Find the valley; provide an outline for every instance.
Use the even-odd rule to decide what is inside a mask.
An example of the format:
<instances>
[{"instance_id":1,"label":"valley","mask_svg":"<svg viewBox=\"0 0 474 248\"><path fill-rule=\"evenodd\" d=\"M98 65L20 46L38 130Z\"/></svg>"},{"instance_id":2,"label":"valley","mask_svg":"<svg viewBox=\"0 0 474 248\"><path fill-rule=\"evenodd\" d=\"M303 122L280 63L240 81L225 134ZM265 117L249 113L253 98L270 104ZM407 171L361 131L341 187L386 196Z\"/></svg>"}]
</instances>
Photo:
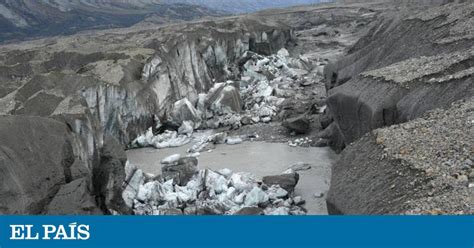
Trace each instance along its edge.
<instances>
[{"instance_id":1,"label":"valley","mask_svg":"<svg viewBox=\"0 0 474 248\"><path fill-rule=\"evenodd\" d=\"M0 214L11 214L221 215L388 214L472 214L474 185L473 114L473 22L474 5L467 1L439 1L418 2L354 1L268 10L250 14L163 24L159 15L132 27L90 31L68 36L39 39L0 46L0 176L3 186L0 190Z\"/></svg>"}]
</instances>

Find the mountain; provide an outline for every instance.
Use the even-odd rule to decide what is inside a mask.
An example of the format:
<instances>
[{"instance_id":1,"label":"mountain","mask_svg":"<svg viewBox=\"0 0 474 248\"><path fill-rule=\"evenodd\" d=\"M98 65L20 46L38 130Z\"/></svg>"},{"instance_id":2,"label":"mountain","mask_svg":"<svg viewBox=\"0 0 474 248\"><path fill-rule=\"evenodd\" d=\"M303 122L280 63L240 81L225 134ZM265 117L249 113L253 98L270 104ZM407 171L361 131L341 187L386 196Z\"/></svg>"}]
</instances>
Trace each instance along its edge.
<instances>
[{"instance_id":1,"label":"mountain","mask_svg":"<svg viewBox=\"0 0 474 248\"><path fill-rule=\"evenodd\" d=\"M223 11L219 11L206 7L192 5L184 3L176 3L171 1L167 4L157 0L140 0L136 1L122 0L0 0L0 42L29 39L30 38L72 34L82 30L99 29L131 26L143 20L151 17L153 23L173 22L176 20L182 20L186 21L207 16L221 16L225 14ZM158 16L160 22L156 21Z\"/></svg>"},{"instance_id":2,"label":"mountain","mask_svg":"<svg viewBox=\"0 0 474 248\"><path fill-rule=\"evenodd\" d=\"M283 8L292 6L314 4L322 2L330 2L330 0L163 0L162 3L183 3L203 6L211 8L217 9L236 14L239 13L248 13L270 8Z\"/></svg>"},{"instance_id":3,"label":"mountain","mask_svg":"<svg viewBox=\"0 0 474 248\"><path fill-rule=\"evenodd\" d=\"M203 18L208 17L224 16L229 14L248 13L270 8L279 8L297 5L313 4L321 2L327 2L328 0L208 0L0 0L0 43L43 37L73 34L85 30L127 27L139 24L138 26L157 25Z\"/></svg>"}]
</instances>

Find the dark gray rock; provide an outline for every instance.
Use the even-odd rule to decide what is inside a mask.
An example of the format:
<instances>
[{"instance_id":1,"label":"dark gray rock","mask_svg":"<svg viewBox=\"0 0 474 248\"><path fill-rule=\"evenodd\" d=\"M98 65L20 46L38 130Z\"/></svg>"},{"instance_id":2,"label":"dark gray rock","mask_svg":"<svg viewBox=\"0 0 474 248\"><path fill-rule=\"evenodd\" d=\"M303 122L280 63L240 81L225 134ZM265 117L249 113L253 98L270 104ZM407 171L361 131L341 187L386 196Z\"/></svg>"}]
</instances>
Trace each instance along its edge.
<instances>
[{"instance_id":1,"label":"dark gray rock","mask_svg":"<svg viewBox=\"0 0 474 248\"><path fill-rule=\"evenodd\" d=\"M263 215L264 213L264 212L261 208L257 207L244 207L235 213L234 215L241 215L248 216Z\"/></svg>"},{"instance_id":2,"label":"dark gray rock","mask_svg":"<svg viewBox=\"0 0 474 248\"><path fill-rule=\"evenodd\" d=\"M250 125L254 123L251 116L246 116L248 115L244 116L241 119L242 126L243 125Z\"/></svg>"},{"instance_id":3,"label":"dark gray rock","mask_svg":"<svg viewBox=\"0 0 474 248\"><path fill-rule=\"evenodd\" d=\"M431 84L422 81L408 89L398 84L392 82L388 82L382 79L376 80L369 78L358 78L347 83L332 90L328 99L328 106L332 113L344 140L344 144L348 144L356 140L369 131L377 128L408 121L421 116L427 111L439 107L447 107L454 101L474 95L474 90L472 86L472 80L468 77L455 80L454 79L447 82Z\"/></svg>"},{"instance_id":4,"label":"dark gray rock","mask_svg":"<svg viewBox=\"0 0 474 248\"><path fill-rule=\"evenodd\" d=\"M98 207L93 196L89 186L90 185L85 178L81 178L64 185L60 189L56 194L52 200L48 205L46 209L46 214L51 215L98 215L103 213Z\"/></svg>"},{"instance_id":5,"label":"dark gray rock","mask_svg":"<svg viewBox=\"0 0 474 248\"><path fill-rule=\"evenodd\" d=\"M291 174L286 174L271 176L266 176L262 179L264 184L269 186L276 185L280 186L282 188L288 192L294 192L294 188L295 188L299 180L299 174L297 173L289 173Z\"/></svg>"},{"instance_id":6,"label":"dark gray rock","mask_svg":"<svg viewBox=\"0 0 474 248\"><path fill-rule=\"evenodd\" d=\"M78 146L78 142L65 124L48 118L20 116L0 116L0 168L0 178L3 185L0 189L0 212L4 214L38 214L43 213L51 200L63 185L70 183L73 179L71 171L71 166L83 167L87 171L87 163L79 160L83 152ZM83 189L78 191L79 196L72 196L82 200L85 191L84 184ZM75 213L77 213L70 204L67 209ZM76 211L81 212L81 208Z\"/></svg>"},{"instance_id":7,"label":"dark gray rock","mask_svg":"<svg viewBox=\"0 0 474 248\"><path fill-rule=\"evenodd\" d=\"M288 129L292 132L294 132L298 134L304 134L309 132L311 128L309 119L306 117L304 116L300 116L298 117L287 119L283 121L282 125Z\"/></svg>"},{"instance_id":8,"label":"dark gray rock","mask_svg":"<svg viewBox=\"0 0 474 248\"><path fill-rule=\"evenodd\" d=\"M215 205L210 205L208 206L203 206L197 207L196 214L197 215L202 215L206 216L215 215L222 215L224 212Z\"/></svg>"},{"instance_id":9,"label":"dark gray rock","mask_svg":"<svg viewBox=\"0 0 474 248\"><path fill-rule=\"evenodd\" d=\"M198 160L194 157L187 157L183 158L180 158L177 163L166 165L162 167L162 176L165 181L173 179L175 184L177 184L181 186L185 186L192 178L198 171Z\"/></svg>"},{"instance_id":10,"label":"dark gray rock","mask_svg":"<svg viewBox=\"0 0 474 248\"><path fill-rule=\"evenodd\" d=\"M108 135L107 135L104 141L104 145L101 151L100 164L93 169L93 182L94 192L102 210L105 212L109 212L112 210L123 214L127 214L131 213L131 209L127 208L122 196L122 187L125 181L125 164L127 160L126 154L123 146L114 138Z\"/></svg>"}]
</instances>

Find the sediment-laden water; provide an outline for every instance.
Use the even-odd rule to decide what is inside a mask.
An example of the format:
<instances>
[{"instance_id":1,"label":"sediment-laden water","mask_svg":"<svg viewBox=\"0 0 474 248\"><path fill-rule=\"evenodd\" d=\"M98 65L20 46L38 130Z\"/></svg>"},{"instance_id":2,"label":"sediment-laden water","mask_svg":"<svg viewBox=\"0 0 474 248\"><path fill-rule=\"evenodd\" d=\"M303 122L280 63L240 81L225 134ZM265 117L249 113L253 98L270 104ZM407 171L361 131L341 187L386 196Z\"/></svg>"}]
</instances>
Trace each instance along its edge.
<instances>
[{"instance_id":1,"label":"sediment-laden water","mask_svg":"<svg viewBox=\"0 0 474 248\"><path fill-rule=\"evenodd\" d=\"M304 170L299 170L300 180L295 190L296 194L302 196L306 201L305 207L308 211L308 214L327 214L326 204L324 197L329 188L330 172L331 165L337 156L328 148L315 148L291 147L286 144L277 143L255 142L245 142L238 145L218 145L214 151L202 153L199 157L199 167L202 169L209 169L216 170L227 168L235 172L248 172L260 177L280 174L293 165L300 163L310 164L311 168ZM162 149L146 148L130 150L127 153L130 162L147 173L158 175L160 174L162 165L160 161L170 155L178 153L184 155L189 146L181 146L183 147Z\"/></svg>"}]
</instances>

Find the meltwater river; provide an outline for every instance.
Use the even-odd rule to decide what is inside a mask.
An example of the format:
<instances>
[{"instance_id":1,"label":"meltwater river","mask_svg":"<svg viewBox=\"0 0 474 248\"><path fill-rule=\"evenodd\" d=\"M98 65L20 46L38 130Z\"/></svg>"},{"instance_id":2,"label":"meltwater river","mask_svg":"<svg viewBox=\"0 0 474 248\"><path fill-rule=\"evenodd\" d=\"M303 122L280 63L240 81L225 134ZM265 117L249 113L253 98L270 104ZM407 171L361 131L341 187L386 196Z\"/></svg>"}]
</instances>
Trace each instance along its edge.
<instances>
[{"instance_id":1,"label":"meltwater river","mask_svg":"<svg viewBox=\"0 0 474 248\"><path fill-rule=\"evenodd\" d=\"M305 207L310 215L323 215L327 214L325 199L326 194L329 188L331 168L332 163L335 161L337 155L329 148L313 148L291 147L286 144L278 143L254 142L245 142L238 145L219 145L211 152L202 152L198 159L200 169L209 169L216 170L227 168L235 172L249 172L259 177L270 175L276 175L280 174L296 163L301 162L309 164L312 168L308 170L297 171L300 175L300 180L295 190L296 194L302 196L306 201ZM170 155L177 154L185 155L190 145L176 148L159 149L147 148L129 150L127 154L130 162L147 173L158 175L161 173L161 166L160 161L164 158Z\"/></svg>"}]
</instances>

